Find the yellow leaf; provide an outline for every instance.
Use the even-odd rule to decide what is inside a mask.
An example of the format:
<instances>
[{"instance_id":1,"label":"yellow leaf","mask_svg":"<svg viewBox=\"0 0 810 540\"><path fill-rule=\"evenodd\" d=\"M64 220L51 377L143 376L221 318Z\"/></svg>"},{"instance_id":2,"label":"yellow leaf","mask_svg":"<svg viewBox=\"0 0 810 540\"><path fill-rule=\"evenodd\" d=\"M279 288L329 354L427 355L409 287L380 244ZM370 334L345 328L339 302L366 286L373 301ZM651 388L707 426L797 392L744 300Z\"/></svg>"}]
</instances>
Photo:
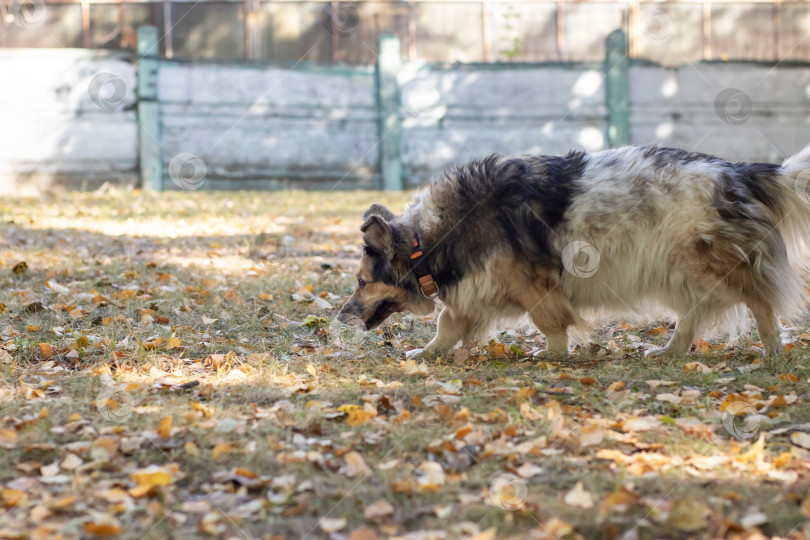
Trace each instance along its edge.
<instances>
[{"instance_id":1,"label":"yellow leaf","mask_svg":"<svg viewBox=\"0 0 810 540\"><path fill-rule=\"evenodd\" d=\"M355 410L363 408L359 405L355 404L345 404L340 406L337 410L340 412L347 413L347 414Z\"/></svg>"},{"instance_id":2,"label":"yellow leaf","mask_svg":"<svg viewBox=\"0 0 810 540\"><path fill-rule=\"evenodd\" d=\"M212 455L212 460L217 461L221 456L231 452L233 448L233 444L225 442L218 442L214 447Z\"/></svg>"},{"instance_id":3,"label":"yellow leaf","mask_svg":"<svg viewBox=\"0 0 810 540\"><path fill-rule=\"evenodd\" d=\"M179 471L179 467L175 464L169 464L171 465L161 466L152 465L143 469L140 469L130 473L130 479L136 483L138 487L144 486L149 488L170 485L173 481L175 476Z\"/></svg>"},{"instance_id":4,"label":"yellow leaf","mask_svg":"<svg viewBox=\"0 0 810 540\"><path fill-rule=\"evenodd\" d=\"M361 425L369 421L373 416L372 414L364 410L358 408L350 412L346 420L346 424L352 426Z\"/></svg>"},{"instance_id":5,"label":"yellow leaf","mask_svg":"<svg viewBox=\"0 0 810 540\"><path fill-rule=\"evenodd\" d=\"M159 337L151 341L141 343L144 350L154 350L161 346L166 340L161 337Z\"/></svg>"},{"instance_id":6,"label":"yellow leaf","mask_svg":"<svg viewBox=\"0 0 810 540\"><path fill-rule=\"evenodd\" d=\"M191 406L192 410L197 411L202 413L203 417L209 418L213 416L213 409L199 402L191 402Z\"/></svg>"},{"instance_id":7,"label":"yellow leaf","mask_svg":"<svg viewBox=\"0 0 810 540\"><path fill-rule=\"evenodd\" d=\"M173 335L169 338L165 347L168 350L173 349L180 346L181 344L181 340L173 334L171 334Z\"/></svg>"},{"instance_id":8,"label":"yellow leaf","mask_svg":"<svg viewBox=\"0 0 810 540\"><path fill-rule=\"evenodd\" d=\"M757 459L762 453L764 449L765 439L764 433L760 433L759 439L754 443L748 451L741 455L734 457L735 461L743 463L749 462Z\"/></svg>"},{"instance_id":9,"label":"yellow leaf","mask_svg":"<svg viewBox=\"0 0 810 540\"><path fill-rule=\"evenodd\" d=\"M199 450L198 446L192 441L187 441L184 446L185 451L189 454L193 456L199 456L200 451Z\"/></svg>"},{"instance_id":10,"label":"yellow leaf","mask_svg":"<svg viewBox=\"0 0 810 540\"><path fill-rule=\"evenodd\" d=\"M172 425L172 416L165 416L160 422L157 431L160 437L165 438L169 438L171 433Z\"/></svg>"},{"instance_id":11,"label":"yellow leaf","mask_svg":"<svg viewBox=\"0 0 810 540\"><path fill-rule=\"evenodd\" d=\"M30 333L36 332L37 331L41 329L41 326L30 325L26 325L26 331Z\"/></svg>"}]
</instances>

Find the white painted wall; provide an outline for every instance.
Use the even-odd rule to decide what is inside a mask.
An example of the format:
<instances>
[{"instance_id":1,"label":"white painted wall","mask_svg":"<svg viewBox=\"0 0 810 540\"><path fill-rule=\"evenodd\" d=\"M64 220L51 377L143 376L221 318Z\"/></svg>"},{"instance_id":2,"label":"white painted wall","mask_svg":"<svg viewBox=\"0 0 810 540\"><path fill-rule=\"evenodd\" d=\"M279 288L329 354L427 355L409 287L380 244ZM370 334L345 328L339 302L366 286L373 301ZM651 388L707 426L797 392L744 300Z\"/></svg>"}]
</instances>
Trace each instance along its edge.
<instances>
[{"instance_id":1,"label":"white painted wall","mask_svg":"<svg viewBox=\"0 0 810 540\"><path fill-rule=\"evenodd\" d=\"M133 182L137 179L137 135L135 110L135 74L131 62L113 57L100 57L98 53L75 49L48 50L44 49L20 50L0 49L0 192L41 191L56 185L65 184L71 187L93 187L107 180ZM89 90L93 77L105 73L120 80L121 96L100 96L115 97L115 105L100 106L92 100Z\"/></svg>"}]
</instances>

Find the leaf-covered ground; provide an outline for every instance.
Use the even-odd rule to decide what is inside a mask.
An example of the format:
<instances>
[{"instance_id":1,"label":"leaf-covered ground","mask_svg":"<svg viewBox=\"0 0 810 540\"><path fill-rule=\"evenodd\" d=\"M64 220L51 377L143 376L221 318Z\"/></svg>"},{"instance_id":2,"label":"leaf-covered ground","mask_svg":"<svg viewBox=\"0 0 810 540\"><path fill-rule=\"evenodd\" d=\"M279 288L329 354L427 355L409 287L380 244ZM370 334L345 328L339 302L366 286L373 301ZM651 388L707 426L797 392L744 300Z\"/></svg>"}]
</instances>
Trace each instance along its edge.
<instances>
[{"instance_id":1,"label":"leaf-covered ground","mask_svg":"<svg viewBox=\"0 0 810 540\"><path fill-rule=\"evenodd\" d=\"M433 332L433 317L394 316L380 332L362 334L331 321L351 290L359 251L359 216L372 200L402 209L409 194L243 193L173 193L150 195L112 190L102 194L70 194L43 200L4 199L0 208L0 538L326 538L364 540L379 538L810 538L810 412L808 388L810 341L806 328L792 328L784 356L760 361L755 334L735 345L703 341L689 357L667 360L642 358L646 345L665 342L672 329L669 320L646 324L616 321L597 327L592 341L565 362L532 356L544 343L535 331L499 333L492 342L433 362L404 361L402 351L424 345Z\"/></svg>"}]
</instances>

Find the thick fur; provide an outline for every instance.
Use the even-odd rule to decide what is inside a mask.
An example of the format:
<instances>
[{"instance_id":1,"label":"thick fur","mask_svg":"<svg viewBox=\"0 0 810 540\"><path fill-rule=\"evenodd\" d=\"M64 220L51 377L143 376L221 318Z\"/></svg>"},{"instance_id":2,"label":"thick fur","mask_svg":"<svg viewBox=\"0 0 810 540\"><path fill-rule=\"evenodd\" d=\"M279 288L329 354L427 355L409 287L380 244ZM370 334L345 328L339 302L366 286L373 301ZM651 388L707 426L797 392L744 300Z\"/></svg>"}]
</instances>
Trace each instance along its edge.
<instances>
[{"instance_id":1,"label":"thick fur","mask_svg":"<svg viewBox=\"0 0 810 540\"><path fill-rule=\"evenodd\" d=\"M572 152L565 156L493 156L448 170L418 194L401 217L376 204L366 212L363 280L382 284L372 296L357 290L340 314L341 320L357 319L365 324L404 309L422 313L430 308L409 268L410 238L417 232L445 307L438 320L438 333L426 349L441 353L485 335L499 319L528 315L546 337L549 351L560 355L568 352L568 330L589 330L580 313L599 311L642 313L654 305L670 309L678 318L675 332L667 346L653 353L686 353L699 333L726 321L737 323L747 320L746 305L753 313L763 345L772 354L781 349L778 317L792 319L806 312L807 241L810 237L810 205L807 186L810 175L810 146L781 164L731 163L710 155L657 146L629 147L595 153Z\"/></svg>"}]
</instances>

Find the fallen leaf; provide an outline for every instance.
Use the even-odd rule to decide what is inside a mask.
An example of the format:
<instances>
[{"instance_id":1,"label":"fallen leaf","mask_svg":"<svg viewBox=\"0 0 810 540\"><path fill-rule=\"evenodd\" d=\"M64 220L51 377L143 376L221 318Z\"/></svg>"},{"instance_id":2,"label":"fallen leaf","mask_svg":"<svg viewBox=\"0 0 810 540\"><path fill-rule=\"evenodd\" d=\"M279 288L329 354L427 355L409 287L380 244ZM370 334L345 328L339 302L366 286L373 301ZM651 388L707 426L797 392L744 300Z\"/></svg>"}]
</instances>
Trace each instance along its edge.
<instances>
[{"instance_id":1,"label":"fallen leaf","mask_svg":"<svg viewBox=\"0 0 810 540\"><path fill-rule=\"evenodd\" d=\"M347 520L341 517L339 518L321 518L319 521L319 526L323 532L328 534L336 532L343 529L347 525Z\"/></svg>"},{"instance_id":2,"label":"fallen leaf","mask_svg":"<svg viewBox=\"0 0 810 540\"><path fill-rule=\"evenodd\" d=\"M563 501L568 505L584 509L589 509L594 506L593 497L589 491L585 490L581 482L577 482L573 489L566 493Z\"/></svg>"},{"instance_id":3,"label":"fallen leaf","mask_svg":"<svg viewBox=\"0 0 810 540\"><path fill-rule=\"evenodd\" d=\"M706 527L708 523L708 510L706 506L693 497L680 497L674 500L668 514L668 521L670 525L684 532L692 532L697 531Z\"/></svg>"},{"instance_id":4,"label":"fallen leaf","mask_svg":"<svg viewBox=\"0 0 810 540\"><path fill-rule=\"evenodd\" d=\"M380 500L365 507L363 515L365 519L377 519L389 516L393 514L394 510L393 506L385 500Z\"/></svg>"},{"instance_id":5,"label":"fallen leaf","mask_svg":"<svg viewBox=\"0 0 810 540\"><path fill-rule=\"evenodd\" d=\"M171 433L172 425L172 416L165 416L160 422L158 426L157 431L158 435L163 438L169 438Z\"/></svg>"},{"instance_id":6,"label":"fallen leaf","mask_svg":"<svg viewBox=\"0 0 810 540\"><path fill-rule=\"evenodd\" d=\"M121 528L113 524L105 523L85 522L83 528L85 533L93 537L100 538L112 538L121 535Z\"/></svg>"},{"instance_id":7,"label":"fallen leaf","mask_svg":"<svg viewBox=\"0 0 810 540\"><path fill-rule=\"evenodd\" d=\"M38 346L42 359L46 360L52 357L55 353L53 346L47 343L39 343Z\"/></svg>"},{"instance_id":8,"label":"fallen leaf","mask_svg":"<svg viewBox=\"0 0 810 540\"><path fill-rule=\"evenodd\" d=\"M792 444L799 446L806 449L810 449L810 433L797 431L791 434L790 439Z\"/></svg>"}]
</instances>

